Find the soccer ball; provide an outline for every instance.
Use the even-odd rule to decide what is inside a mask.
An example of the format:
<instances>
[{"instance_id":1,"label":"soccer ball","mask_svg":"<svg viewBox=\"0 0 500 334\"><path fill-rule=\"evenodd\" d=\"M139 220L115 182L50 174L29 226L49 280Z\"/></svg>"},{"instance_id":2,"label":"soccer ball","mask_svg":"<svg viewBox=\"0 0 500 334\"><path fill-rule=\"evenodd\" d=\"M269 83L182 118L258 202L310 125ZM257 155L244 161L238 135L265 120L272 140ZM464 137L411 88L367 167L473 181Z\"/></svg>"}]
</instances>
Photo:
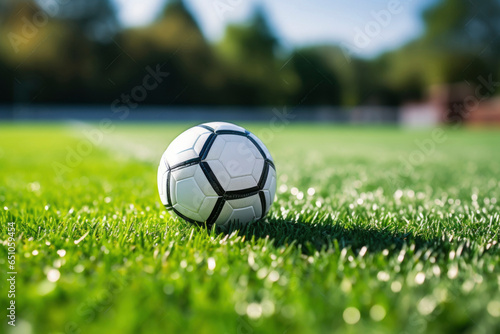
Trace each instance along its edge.
<instances>
[{"instance_id":1,"label":"soccer ball","mask_svg":"<svg viewBox=\"0 0 500 334\"><path fill-rule=\"evenodd\" d=\"M263 218L274 200L276 188L276 169L272 158L267 148L256 136L243 128L230 123L214 122L200 125L189 129L177 137L169 146L162 156L158 171L158 188L162 203L169 211L189 222L210 226L214 224L223 227L233 224L240 226Z\"/></svg>"}]
</instances>

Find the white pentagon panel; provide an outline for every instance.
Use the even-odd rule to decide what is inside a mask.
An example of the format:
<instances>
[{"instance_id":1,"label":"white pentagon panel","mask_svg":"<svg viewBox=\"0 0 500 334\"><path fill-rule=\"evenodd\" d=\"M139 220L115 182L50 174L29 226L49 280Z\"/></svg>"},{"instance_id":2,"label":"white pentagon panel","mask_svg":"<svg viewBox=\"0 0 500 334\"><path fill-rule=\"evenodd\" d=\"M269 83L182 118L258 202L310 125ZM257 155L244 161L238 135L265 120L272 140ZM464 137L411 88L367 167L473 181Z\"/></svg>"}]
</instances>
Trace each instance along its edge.
<instances>
[{"instance_id":1,"label":"white pentagon panel","mask_svg":"<svg viewBox=\"0 0 500 334\"><path fill-rule=\"evenodd\" d=\"M176 182L176 193L175 191L176 198L176 202L181 205L185 208L193 212L198 212L205 198L205 196L202 191L198 186L194 178L189 178L184 180Z\"/></svg>"},{"instance_id":2,"label":"white pentagon panel","mask_svg":"<svg viewBox=\"0 0 500 334\"><path fill-rule=\"evenodd\" d=\"M167 184L166 180L168 176L167 172L166 172L162 174L158 174L158 185L160 197L161 201L163 205L167 205L168 204L167 195Z\"/></svg>"},{"instance_id":3,"label":"white pentagon panel","mask_svg":"<svg viewBox=\"0 0 500 334\"><path fill-rule=\"evenodd\" d=\"M235 191L247 189L258 186L257 185L257 183L253 177L253 176L248 175L250 176L245 176L234 178L231 179L228 186L224 189L227 191Z\"/></svg>"},{"instance_id":4,"label":"white pentagon panel","mask_svg":"<svg viewBox=\"0 0 500 334\"><path fill-rule=\"evenodd\" d=\"M231 177L235 177L247 175L251 175L255 163L256 157L252 151L253 145L246 137L231 135L227 135L225 139L226 143L219 159L227 170Z\"/></svg>"},{"instance_id":5,"label":"white pentagon panel","mask_svg":"<svg viewBox=\"0 0 500 334\"><path fill-rule=\"evenodd\" d=\"M245 133L245 129L241 127L231 123L223 122L212 122L203 124L203 125L210 127L214 129L214 131L227 130L236 131L240 132Z\"/></svg>"},{"instance_id":6,"label":"white pentagon panel","mask_svg":"<svg viewBox=\"0 0 500 334\"><path fill-rule=\"evenodd\" d=\"M201 127L193 127L180 135L170 144L165 153L165 158L170 167L198 157L200 153L197 153L197 150L201 150L200 146L201 144L201 148L211 132L210 131Z\"/></svg>"},{"instance_id":7,"label":"white pentagon panel","mask_svg":"<svg viewBox=\"0 0 500 334\"><path fill-rule=\"evenodd\" d=\"M171 174L176 181L180 181L184 179L194 177L195 174L197 170L198 165L192 165L194 166L185 167L176 169L171 172Z\"/></svg>"},{"instance_id":8,"label":"white pentagon panel","mask_svg":"<svg viewBox=\"0 0 500 334\"><path fill-rule=\"evenodd\" d=\"M211 134L210 131L199 136L195 143L193 147L193 149L197 156L199 156L208 138Z\"/></svg>"},{"instance_id":9,"label":"white pentagon panel","mask_svg":"<svg viewBox=\"0 0 500 334\"><path fill-rule=\"evenodd\" d=\"M198 213L201 219L198 221L203 222L207 221L211 214L217 202L218 198L219 197L206 197L203 202L200 208Z\"/></svg>"},{"instance_id":10,"label":"white pentagon panel","mask_svg":"<svg viewBox=\"0 0 500 334\"><path fill-rule=\"evenodd\" d=\"M224 225L228 223L234 222L237 220L240 222L249 222L254 221L260 218L262 214L261 204L260 199L258 194L252 196L240 199L232 200L228 200L225 204L216 222L217 225Z\"/></svg>"},{"instance_id":11,"label":"white pentagon panel","mask_svg":"<svg viewBox=\"0 0 500 334\"><path fill-rule=\"evenodd\" d=\"M213 160L218 160L222 153L225 146L226 142L224 137L228 137L226 136L217 136L210 149L205 159L206 161Z\"/></svg>"},{"instance_id":12,"label":"white pentagon panel","mask_svg":"<svg viewBox=\"0 0 500 334\"><path fill-rule=\"evenodd\" d=\"M179 204L175 204L174 207L174 209L181 213L183 215L193 220L201 222L203 220L198 212L194 212L190 210Z\"/></svg>"},{"instance_id":13,"label":"white pentagon panel","mask_svg":"<svg viewBox=\"0 0 500 334\"><path fill-rule=\"evenodd\" d=\"M196 165L196 170L194 174L194 180L195 178L197 184L205 196L217 196L217 194L210 183L207 179L203 171L199 165Z\"/></svg>"},{"instance_id":14,"label":"white pentagon panel","mask_svg":"<svg viewBox=\"0 0 500 334\"><path fill-rule=\"evenodd\" d=\"M265 213L266 215L272 203L270 199L271 199L270 191L268 190L263 190L263 191L265 198L266 206L264 215Z\"/></svg>"},{"instance_id":15,"label":"white pentagon panel","mask_svg":"<svg viewBox=\"0 0 500 334\"><path fill-rule=\"evenodd\" d=\"M170 193L171 201L172 205L174 205L178 202L177 197L177 188L176 186L179 181L191 178L194 178L195 173L198 166L194 165L195 166L191 166L178 169L175 170L170 173Z\"/></svg>"},{"instance_id":16,"label":"white pentagon panel","mask_svg":"<svg viewBox=\"0 0 500 334\"><path fill-rule=\"evenodd\" d=\"M270 166L266 182L263 188L264 192L266 196L266 204L269 208L274 201L277 183L276 180L276 174L275 170L271 167Z\"/></svg>"},{"instance_id":17,"label":"white pentagon panel","mask_svg":"<svg viewBox=\"0 0 500 334\"><path fill-rule=\"evenodd\" d=\"M256 142L265 154L267 159L268 159L274 162L270 153L266 146L263 143L258 137L251 133L250 132L250 137Z\"/></svg>"},{"instance_id":18,"label":"white pentagon panel","mask_svg":"<svg viewBox=\"0 0 500 334\"><path fill-rule=\"evenodd\" d=\"M226 202L223 207L218 217L215 222L216 225L221 225L221 226L227 223L232 213L233 209L230 205Z\"/></svg>"},{"instance_id":19,"label":"white pentagon panel","mask_svg":"<svg viewBox=\"0 0 500 334\"><path fill-rule=\"evenodd\" d=\"M253 207L249 206L251 207L247 207L239 209L233 209L231 216L229 218L228 222L230 223L234 223L239 224L251 222L256 220L258 217L255 212Z\"/></svg>"},{"instance_id":20,"label":"white pentagon panel","mask_svg":"<svg viewBox=\"0 0 500 334\"><path fill-rule=\"evenodd\" d=\"M239 146L235 146L234 151L239 155L247 158L249 160L252 155L256 158L262 158L262 155L254 144L245 136L230 134L223 134L218 136L222 137L228 143L239 143Z\"/></svg>"},{"instance_id":21,"label":"white pentagon panel","mask_svg":"<svg viewBox=\"0 0 500 334\"><path fill-rule=\"evenodd\" d=\"M228 202L233 209L240 209L248 207L253 207L256 215L256 217L260 217L261 213L261 205L260 198L258 194L256 194L249 197L238 199L233 200L229 200Z\"/></svg>"},{"instance_id":22,"label":"white pentagon panel","mask_svg":"<svg viewBox=\"0 0 500 334\"><path fill-rule=\"evenodd\" d=\"M252 172L252 176L257 184L261 178L264 167L264 161L262 158L258 158L260 159L257 159Z\"/></svg>"},{"instance_id":23,"label":"white pentagon panel","mask_svg":"<svg viewBox=\"0 0 500 334\"><path fill-rule=\"evenodd\" d=\"M208 161L208 164L212 170L222 188L227 189L231 181L231 178L224 167L221 162L217 160L212 160L214 161Z\"/></svg>"},{"instance_id":24,"label":"white pentagon panel","mask_svg":"<svg viewBox=\"0 0 500 334\"><path fill-rule=\"evenodd\" d=\"M169 183L170 191L170 196L171 204L173 205L177 203L176 192L176 186L177 182L172 176L172 174L170 174L170 179Z\"/></svg>"}]
</instances>

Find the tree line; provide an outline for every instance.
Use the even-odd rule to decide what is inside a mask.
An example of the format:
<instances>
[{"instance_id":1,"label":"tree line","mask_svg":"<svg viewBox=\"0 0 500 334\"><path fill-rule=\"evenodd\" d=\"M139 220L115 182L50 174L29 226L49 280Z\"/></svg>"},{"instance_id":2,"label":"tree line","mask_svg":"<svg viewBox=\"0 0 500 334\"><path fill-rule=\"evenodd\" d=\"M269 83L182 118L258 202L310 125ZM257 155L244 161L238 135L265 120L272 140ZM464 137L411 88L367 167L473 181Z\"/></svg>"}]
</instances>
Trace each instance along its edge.
<instances>
[{"instance_id":1,"label":"tree line","mask_svg":"<svg viewBox=\"0 0 500 334\"><path fill-rule=\"evenodd\" d=\"M249 22L227 26L223 39L209 44L195 20L181 0L169 0L156 20L146 27L122 28L116 17L116 11L109 0L35 1L6 0L0 3L0 103L95 104L226 105L326 105L351 106L363 104L374 105L394 105L424 99L431 86L464 82L471 86L487 83L492 95L499 91L500 63L500 1L478 2L443 0L437 2L422 14L426 30L421 36L400 48L371 59L358 58L342 45L320 45L286 51L270 28L264 11L258 7Z\"/></svg>"}]
</instances>

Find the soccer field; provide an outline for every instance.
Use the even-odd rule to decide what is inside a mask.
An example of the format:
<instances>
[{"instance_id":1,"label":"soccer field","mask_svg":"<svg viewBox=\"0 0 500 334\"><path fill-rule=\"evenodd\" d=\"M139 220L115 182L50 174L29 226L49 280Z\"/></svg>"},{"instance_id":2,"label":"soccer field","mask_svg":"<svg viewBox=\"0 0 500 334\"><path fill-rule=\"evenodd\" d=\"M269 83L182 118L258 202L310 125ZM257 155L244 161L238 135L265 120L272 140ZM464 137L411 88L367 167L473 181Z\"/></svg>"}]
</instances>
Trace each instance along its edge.
<instances>
[{"instance_id":1,"label":"soccer field","mask_svg":"<svg viewBox=\"0 0 500 334\"><path fill-rule=\"evenodd\" d=\"M41 124L0 124L0 222L2 282L2 332L13 333L328 333L500 333L500 132L485 130L405 130L387 127L337 127L322 125L290 125L280 129L263 124L241 124L263 139L274 158L279 177L276 200L265 220L228 233L196 227L170 216L159 202L156 180L158 161L171 140L193 124L100 125L75 123ZM9 271L16 271L15 298L16 327L7 326L8 287ZM16 262L11 270L8 260L9 227L14 226Z\"/></svg>"}]
</instances>

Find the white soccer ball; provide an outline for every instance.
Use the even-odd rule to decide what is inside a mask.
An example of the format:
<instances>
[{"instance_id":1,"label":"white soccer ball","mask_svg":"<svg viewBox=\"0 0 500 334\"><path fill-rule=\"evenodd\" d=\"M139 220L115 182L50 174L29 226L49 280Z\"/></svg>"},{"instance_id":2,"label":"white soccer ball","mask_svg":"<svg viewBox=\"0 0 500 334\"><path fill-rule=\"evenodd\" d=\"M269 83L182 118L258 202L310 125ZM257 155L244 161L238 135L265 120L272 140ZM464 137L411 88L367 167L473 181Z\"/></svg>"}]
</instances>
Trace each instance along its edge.
<instances>
[{"instance_id":1,"label":"white soccer ball","mask_svg":"<svg viewBox=\"0 0 500 334\"><path fill-rule=\"evenodd\" d=\"M158 188L162 203L171 212L191 223L224 226L235 223L241 226L264 217L274 200L276 188L276 172L273 160L267 148L256 136L243 128L230 123L214 122L193 127L179 135L168 147L161 159L158 171Z\"/></svg>"}]
</instances>

